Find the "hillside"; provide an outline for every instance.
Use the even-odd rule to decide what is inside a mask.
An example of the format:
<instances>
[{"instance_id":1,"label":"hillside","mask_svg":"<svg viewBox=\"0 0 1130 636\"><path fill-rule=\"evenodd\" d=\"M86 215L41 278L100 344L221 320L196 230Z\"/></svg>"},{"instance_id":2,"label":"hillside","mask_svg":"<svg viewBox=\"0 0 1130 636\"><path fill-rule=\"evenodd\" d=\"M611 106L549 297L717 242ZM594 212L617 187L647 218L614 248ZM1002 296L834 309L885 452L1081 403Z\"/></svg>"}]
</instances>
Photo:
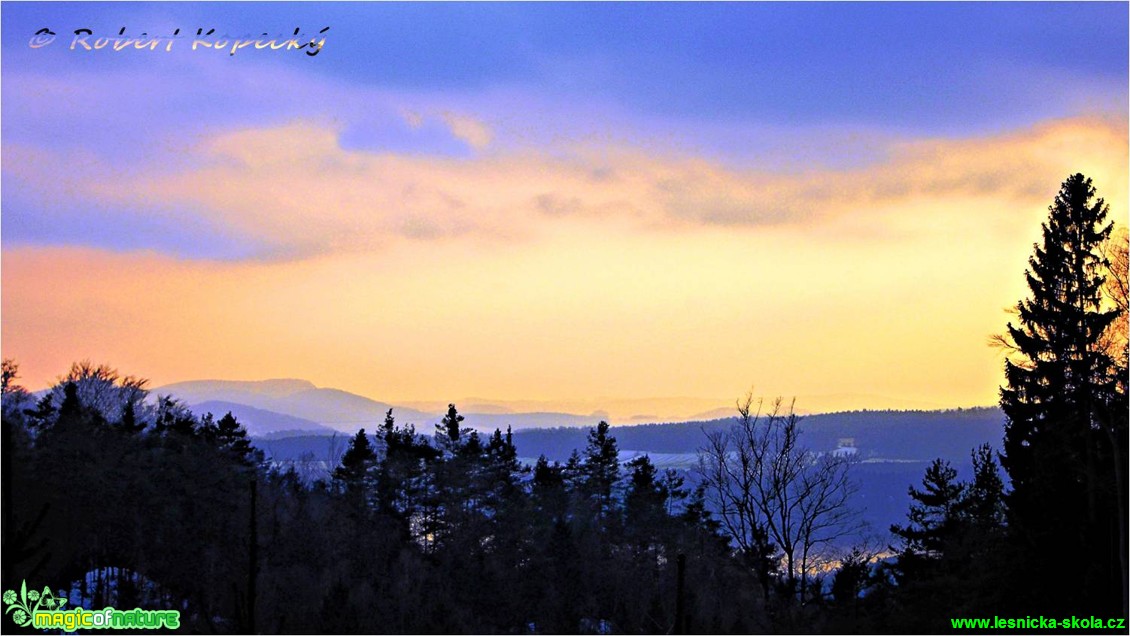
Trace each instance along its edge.
<instances>
[{"instance_id":1,"label":"hillside","mask_svg":"<svg viewBox=\"0 0 1130 636\"><path fill-rule=\"evenodd\" d=\"M833 451L844 439L852 439L862 459L925 461L938 457L959 461L967 458L970 449L986 442L998 447L1003 429L1003 414L995 407L938 411L859 411L806 416L801 419L801 428L807 444L817 451ZM733 423L732 418L708 421L612 427L621 449L670 454L695 453L702 444L705 432L723 429ZM543 454L552 460L564 461L574 448L581 449L586 444L587 429L560 428L515 431L515 442L523 456L535 458Z\"/></svg>"},{"instance_id":2,"label":"hillside","mask_svg":"<svg viewBox=\"0 0 1130 636\"><path fill-rule=\"evenodd\" d=\"M1003 429L1003 415L997 407L937 411L862 411L816 415L801 418L802 438L812 448L820 452L834 450L843 441L851 440L861 461L852 470L859 488L852 500L870 527L869 532L885 542L889 524L903 521L909 502L907 487L918 484L929 462L936 456L951 461L963 479L969 477L970 450L986 442L998 448ZM613 426L611 431L618 441L621 462L646 453L659 468L681 470L693 483L698 450L704 441L704 432L720 430L733 424L733 418L710 421L621 426ZM325 477L340 458L347 440L343 436L304 435L255 440L274 462L294 466L309 478ZM531 465L542 453L553 461L564 462L574 449L582 450L586 445L589 427L559 427L514 431L514 439L521 461ZM506 426L508 415L495 415L499 427ZM431 427L416 427L419 432L431 435Z\"/></svg>"},{"instance_id":3,"label":"hillside","mask_svg":"<svg viewBox=\"0 0 1130 636\"><path fill-rule=\"evenodd\" d=\"M342 390L330 388L320 388L305 380L290 379L258 381L229 381L211 380L180 382L159 387L153 390L154 394L170 394L192 407L211 402L223 402L317 423L327 431L353 432L362 427L372 428L383 420L389 408L395 408L398 418L414 421L434 421L438 419L437 414L401 408Z\"/></svg>"},{"instance_id":4,"label":"hillside","mask_svg":"<svg viewBox=\"0 0 1130 636\"><path fill-rule=\"evenodd\" d=\"M211 413L218 418L229 412L244 426L250 436L259 437L307 434L313 433L322 435L335 433L334 430L311 420L248 406L244 404L215 400L210 400L192 405L192 410L198 415Z\"/></svg>"}]
</instances>

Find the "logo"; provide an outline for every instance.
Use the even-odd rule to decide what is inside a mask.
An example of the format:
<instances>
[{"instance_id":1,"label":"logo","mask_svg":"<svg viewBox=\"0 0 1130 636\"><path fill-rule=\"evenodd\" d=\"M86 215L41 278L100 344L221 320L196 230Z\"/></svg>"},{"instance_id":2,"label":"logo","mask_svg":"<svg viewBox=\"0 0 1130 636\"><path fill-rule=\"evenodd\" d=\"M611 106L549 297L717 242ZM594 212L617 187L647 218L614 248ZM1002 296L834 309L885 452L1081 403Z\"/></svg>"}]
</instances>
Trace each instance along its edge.
<instances>
[{"instance_id":1,"label":"logo","mask_svg":"<svg viewBox=\"0 0 1130 636\"><path fill-rule=\"evenodd\" d=\"M68 50L73 51L136 51L140 50L172 52L176 48L185 48L192 51L205 50L227 52L228 56L233 56L242 49L265 50L303 51L310 57L316 56L325 46L328 27L323 28L314 35L308 35L296 27L291 35L278 35L272 36L265 32L258 36L248 35L237 37L216 34L216 29L198 28L189 48L189 38L181 34L181 29L175 29L171 35L150 35L147 31L136 35L129 35L125 26L115 35L96 33L90 28L75 29ZM55 41L57 34L47 26L37 31L29 41L29 47L35 49L47 47Z\"/></svg>"},{"instance_id":2,"label":"logo","mask_svg":"<svg viewBox=\"0 0 1130 636\"><path fill-rule=\"evenodd\" d=\"M61 629L68 632L73 632L78 629L177 629L180 625L180 612L176 610L146 610L138 608L130 610L121 610L110 607L98 610L90 610L80 607L67 610L63 609L68 599L55 595L49 587L44 587L42 592L27 589L26 581L22 581L18 596L14 590L5 591L2 597L5 607L4 614L11 614L12 621L19 627L29 626L40 629Z\"/></svg>"},{"instance_id":3,"label":"logo","mask_svg":"<svg viewBox=\"0 0 1130 636\"><path fill-rule=\"evenodd\" d=\"M43 28L37 31L29 43L30 48L41 48L50 44L54 41L56 34L48 28Z\"/></svg>"}]
</instances>

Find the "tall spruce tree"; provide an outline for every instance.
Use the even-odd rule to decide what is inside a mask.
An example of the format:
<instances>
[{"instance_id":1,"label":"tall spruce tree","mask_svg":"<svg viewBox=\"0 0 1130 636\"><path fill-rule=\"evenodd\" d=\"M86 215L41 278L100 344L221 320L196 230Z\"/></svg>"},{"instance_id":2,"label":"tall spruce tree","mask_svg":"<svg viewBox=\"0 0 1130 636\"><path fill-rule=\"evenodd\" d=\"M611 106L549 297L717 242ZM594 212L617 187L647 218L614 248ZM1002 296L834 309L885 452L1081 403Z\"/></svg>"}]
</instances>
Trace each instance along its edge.
<instances>
[{"instance_id":1,"label":"tall spruce tree","mask_svg":"<svg viewBox=\"0 0 1130 636\"><path fill-rule=\"evenodd\" d=\"M1024 556L1019 575L1033 595L1026 601L1034 607L1072 611L1116 611L1121 608L1119 574L1125 559L1116 549L1120 524L1116 511L1126 472L1117 451L1126 446L1125 427L1115 426L1111 413L1125 412L1125 398L1114 379L1112 360L1101 345L1101 337L1118 312L1104 308L1101 298L1107 264L1101 250L1114 225L1106 221L1108 209L1088 178L1076 173L1063 182L1043 226L1042 243L1035 246L1026 277L1031 296L1017 304L1017 324L1008 324L1008 337L1016 352L1005 364L1006 386L1001 388L1001 406L1007 418L1002 463L1010 475L1013 489L1007 500L1010 526Z\"/></svg>"}]
</instances>

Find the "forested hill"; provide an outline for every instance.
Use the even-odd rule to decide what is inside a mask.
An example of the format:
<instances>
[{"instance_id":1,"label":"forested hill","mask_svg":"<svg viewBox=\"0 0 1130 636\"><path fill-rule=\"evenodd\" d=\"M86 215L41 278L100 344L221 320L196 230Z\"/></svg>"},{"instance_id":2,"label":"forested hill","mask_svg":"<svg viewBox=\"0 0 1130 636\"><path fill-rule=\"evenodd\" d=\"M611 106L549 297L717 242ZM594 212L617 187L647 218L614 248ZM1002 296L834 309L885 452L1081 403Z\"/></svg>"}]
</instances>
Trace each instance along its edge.
<instances>
[{"instance_id":1,"label":"forested hill","mask_svg":"<svg viewBox=\"0 0 1130 636\"><path fill-rule=\"evenodd\" d=\"M967 464L970 450L986 442L999 449L1005 418L998 407L936 411L859 411L806 416L800 420L806 445L816 451L832 450L848 439L857 448L861 459L928 461L939 456L961 465ZM683 455L696 453L705 440L704 432L726 428L734 423L733 419L658 424L615 426L611 428L622 450L661 454ZM522 459L530 461L543 454L552 461L565 461L573 450L585 448L589 427L555 427L514 431L514 442ZM345 442L316 435L292 436L281 434L274 439L257 439L256 444L276 460L296 460L307 454L319 459L328 459Z\"/></svg>"},{"instance_id":2,"label":"forested hill","mask_svg":"<svg viewBox=\"0 0 1130 636\"><path fill-rule=\"evenodd\" d=\"M906 489L919 482L930 461L937 457L951 462L963 479L968 477L971 450L987 442L999 451L1003 434L1004 417L1000 409L994 407L937 411L860 411L806 416L801 419L802 444L820 453L851 443L858 451L857 457L864 462L855 467L853 474L860 488L851 500L863 513L863 520L880 533L903 519L911 502ZM698 463L697 452L705 444L705 432L723 429L734 424L733 418L707 421L639 425L611 426L610 433L616 438L622 463L639 454L648 454L660 468L690 469ZM327 478L346 448L348 437L315 435L281 436L255 439L255 443L271 460L295 467L309 479ZM591 428L562 427L513 431L513 439L519 460L532 466L543 453L550 461L565 462L574 449L584 452ZM421 428L421 432L430 436L434 431ZM694 478L693 469L687 476Z\"/></svg>"},{"instance_id":3,"label":"forested hill","mask_svg":"<svg viewBox=\"0 0 1130 636\"><path fill-rule=\"evenodd\" d=\"M862 459L925 460L940 457L961 461L967 460L971 449L987 442L998 448L1003 434L1004 416L997 406L939 411L858 411L807 416L800 421L806 445L818 451L834 450L844 440L852 440ZM696 452L704 443L704 433L731 426L734 419L611 427L622 449L677 454ZM551 460L564 461L574 449L584 449L588 428L558 428L515 431L514 440L521 456L534 458L543 454Z\"/></svg>"}]
</instances>

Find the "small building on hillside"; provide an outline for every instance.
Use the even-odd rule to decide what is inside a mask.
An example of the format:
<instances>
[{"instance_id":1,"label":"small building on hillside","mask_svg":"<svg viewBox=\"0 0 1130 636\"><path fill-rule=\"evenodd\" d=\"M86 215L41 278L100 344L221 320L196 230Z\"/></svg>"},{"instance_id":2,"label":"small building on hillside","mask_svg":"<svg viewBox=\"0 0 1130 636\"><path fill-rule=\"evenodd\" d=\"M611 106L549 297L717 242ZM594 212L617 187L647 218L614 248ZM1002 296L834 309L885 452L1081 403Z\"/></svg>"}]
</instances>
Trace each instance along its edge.
<instances>
[{"instance_id":1,"label":"small building on hillside","mask_svg":"<svg viewBox=\"0 0 1130 636\"><path fill-rule=\"evenodd\" d=\"M836 449L831 453L836 456L856 456L860 450L856 447L854 438L840 438Z\"/></svg>"}]
</instances>

